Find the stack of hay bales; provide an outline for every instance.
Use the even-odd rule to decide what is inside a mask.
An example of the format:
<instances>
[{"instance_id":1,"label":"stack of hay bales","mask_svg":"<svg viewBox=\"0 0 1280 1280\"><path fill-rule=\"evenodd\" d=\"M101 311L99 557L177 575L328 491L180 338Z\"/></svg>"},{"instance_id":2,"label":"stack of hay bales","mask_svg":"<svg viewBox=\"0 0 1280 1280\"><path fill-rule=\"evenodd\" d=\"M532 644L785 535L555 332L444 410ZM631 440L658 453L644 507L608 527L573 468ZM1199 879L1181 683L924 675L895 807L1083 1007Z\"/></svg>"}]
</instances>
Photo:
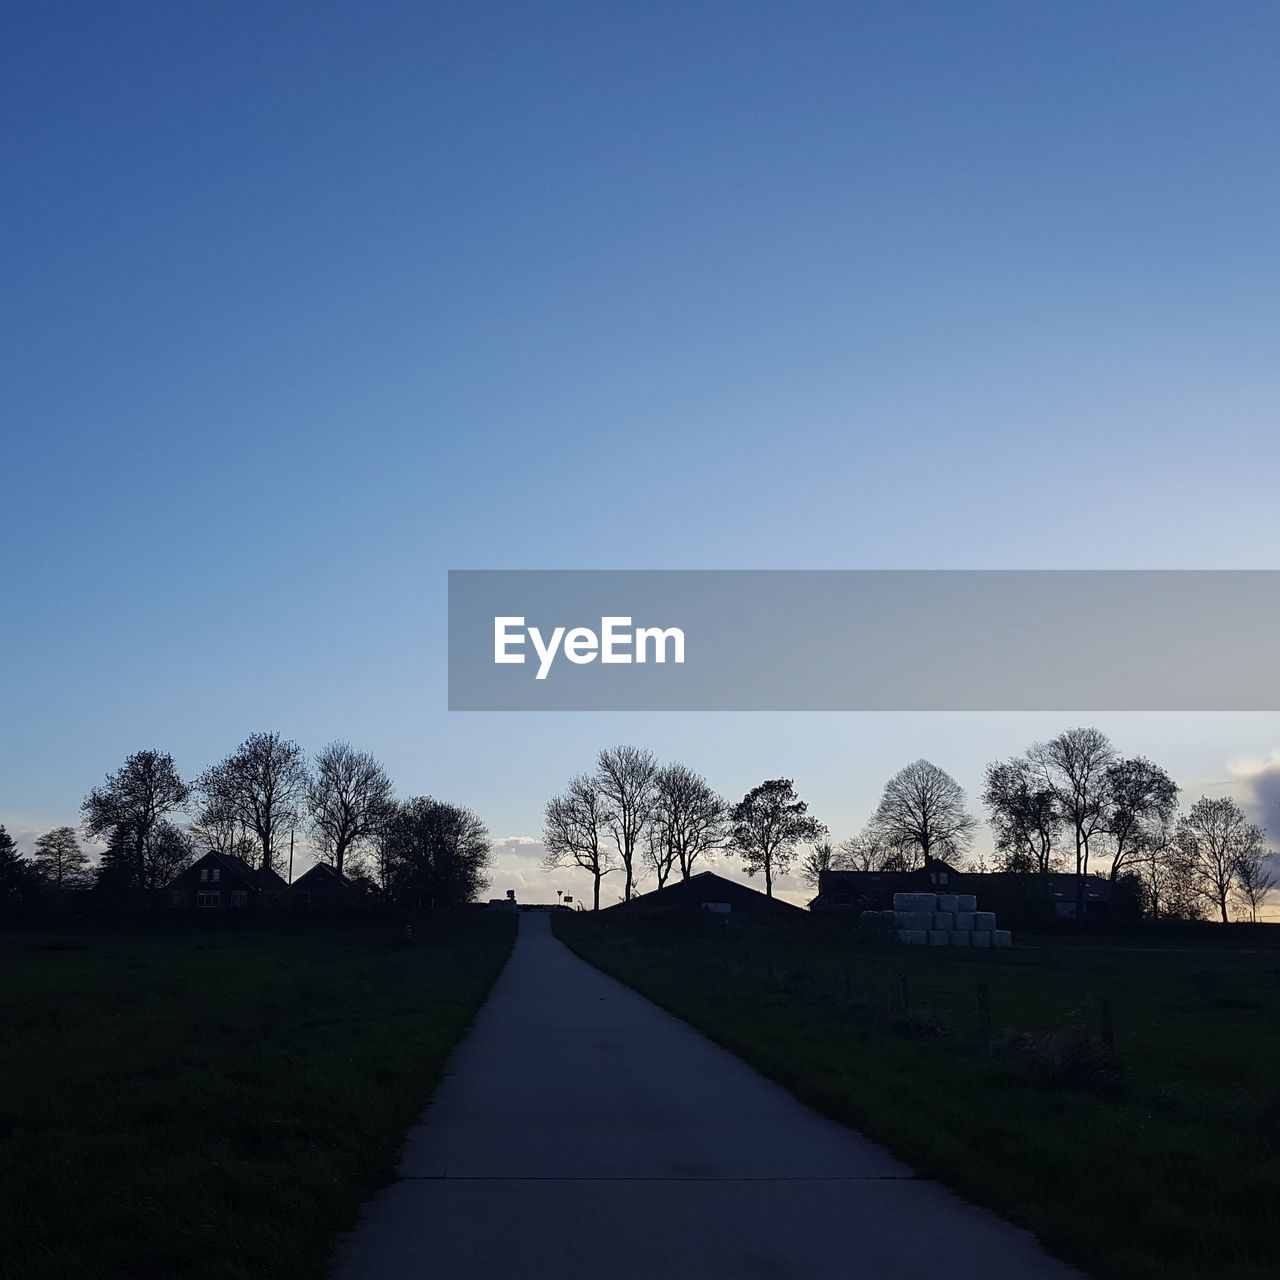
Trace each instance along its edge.
<instances>
[{"instance_id":1,"label":"stack of hay bales","mask_svg":"<svg viewBox=\"0 0 1280 1280\"><path fill-rule=\"evenodd\" d=\"M995 913L978 911L975 895L922 892L899 892L894 894L892 911L864 911L861 918L864 927L893 932L897 941L909 945L991 948L1003 948L1012 946L1011 932L998 929Z\"/></svg>"}]
</instances>

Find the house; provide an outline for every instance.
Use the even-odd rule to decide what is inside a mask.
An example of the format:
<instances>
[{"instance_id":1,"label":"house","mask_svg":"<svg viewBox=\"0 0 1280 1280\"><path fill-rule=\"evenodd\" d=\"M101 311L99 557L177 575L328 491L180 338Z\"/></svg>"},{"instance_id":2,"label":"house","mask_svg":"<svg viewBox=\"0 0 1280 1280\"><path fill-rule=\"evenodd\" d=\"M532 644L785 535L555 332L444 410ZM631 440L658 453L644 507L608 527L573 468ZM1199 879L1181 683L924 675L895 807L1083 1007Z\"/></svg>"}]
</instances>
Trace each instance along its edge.
<instances>
[{"instance_id":1,"label":"house","mask_svg":"<svg viewBox=\"0 0 1280 1280\"><path fill-rule=\"evenodd\" d=\"M838 913L891 908L895 892L939 892L975 894L981 908L1011 917L1050 912L1060 918L1076 918L1078 905L1077 880L1074 873L1054 872L1045 877L1015 872L985 872L963 871L937 860L928 867L908 872L837 870L820 872L817 896L810 902L810 911ZM1084 879L1085 916L1107 916L1113 911L1112 883L1105 877L1091 874Z\"/></svg>"},{"instance_id":2,"label":"house","mask_svg":"<svg viewBox=\"0 0 1280 1280\"><path fill-rule=\"evenodd\" d=\"M317 863L285 889L280 899L281 905L291 911L321 910L328 911L348 909L362 905L364 896L358 885L327 863Z\"/></svg>"},{"instance_id":3,"label":"house","mask_svg":"<svg viewBox=\"0 0 1280 1280\"><path fill-rule=\"evenodd\" d=\"M285 881L273 870L254 868L237 856L209 851L167 885L164 892L168 906L175 909L212 910L237 910L258 909L272 903L287 886Z\"/></svg>"},{"instance_id":4,"label":"house","mask_svg":"<svg viewBox=\"0 0 1280 1280\"><path fill-rule=\"evenodd\" d=\"M1079 907L1079 887L1074 872L1052 872L1044 877L1015 872L985 872L964 877L966 883L978 883L969 893L980 893L984 901L991 900L994 910L1004 910L1007 915L1052 908L1053 914L1064 920L1075 920ZM1115 888L1107 876L1084 876L1084 916L1096 916L1121 914Z\"/></svg>"},{"instance_id":5,"label":"house","mask_svg":"<svg viewBox=\"0 0 1280 1280\"><path fill-rule=\"evenodd\" d=\"M809 904L811 912L861 911L865 909L891 909L894 894L900 892L977 892L972 889L960 887L962 881L967 882L971 877L941 860L933 860L929 867L908 871L866 871L837 869L821 871L819 875L818 895Z\"/></svg>"},{"instance_id":6,"label":"house","mask_svg":"<svg viewBox=\"0 0 1280 1280\"><path fill-rule=\"evenodd\" d=\"M650 914L666 914L708 912L717 914L748 915L799 916L802 910L789 903L766 895L740 882L726 878L709 871L704 871L669 883L664 887L636 897L609 909Z\"/></svg>"}]
</instances>

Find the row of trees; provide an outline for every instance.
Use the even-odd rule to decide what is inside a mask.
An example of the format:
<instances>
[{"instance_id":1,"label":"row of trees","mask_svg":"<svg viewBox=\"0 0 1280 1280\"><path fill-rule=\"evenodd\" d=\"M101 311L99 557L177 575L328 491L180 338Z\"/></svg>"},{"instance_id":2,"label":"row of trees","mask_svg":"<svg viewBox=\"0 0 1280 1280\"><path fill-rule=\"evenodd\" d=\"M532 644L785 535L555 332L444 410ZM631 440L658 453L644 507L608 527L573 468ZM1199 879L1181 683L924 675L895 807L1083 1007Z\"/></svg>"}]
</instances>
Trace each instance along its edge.
<instances>
[{"instance_id":1,"label":"row of trees","mask_svg":"<svg viewBox=\"0 0 1280 1280\"><path fill-rule=\"evenodd\" d=\"M486 887L491 848L487 828L471 810L426 796L398 801L390 774L373 755L342 742L331 743L309 760L301 746L273 732L253 734L234 752L190 782L182 778L171 755L154 750L137 751L85 798L82 809L84 835L105 841L106 849L93 869L72 827L62 827L39 837L31 858L19 866L13 849L7 864L14 892L37 883L60 890L97 886L122 893L160 889L208 851L234 856L258 868L279 871L298 831L323 860L367 888L397 901L431 905L470 900Z\"/></svg>"},{"instance_id":2,"label":"row of trees","mask_svg":"<svg viewBox=\"0 0 1280 1280\"><path fill-rule=\"evenodd\" d=\"M577 866L592 875L594 904L598 910L601 879L615 870L624 871L624 898L632 897L637 881L652 872L661 888L675 872L687 879L697 863L718 853L740 856L746 874L764 873L766 894L800 856L798 871L813 886L824 869L911 871L938 862L965 866L979 824L960 785L945 771L923 758L908 765L887 781L876 810L861 832L835 846L787 778L765 781L731 806L699 774L681 763L660 764L651 752L629 745L601 751L593 771L578 775L546 807L543 835L548 867ZM1230 797L1201 797L1183 815L1178 812L1179 789L1166 770L1142 756L1124 757L1100 730L1082 726L1031 746L1023 754L986 766L982 798L993 836L993 854L968 863L973 869L1009 872L1045 889L1051 872L1074 874L1078 913L1083 914L1087 877L1101 866L1117 894L1127 889L1149 917L1199 918L1210 910L1226 922L1231 904L1253 919L1276 884L1265 834Z\"/></svg>"},{"instance_id":3,"label":"row of trees","mask_svg":"<svg viewBox=\"0 0 1280 1280\"><path fill-rule=\"evenodd\" d=\"M1230 797L1201 797L1179 816L1179 788L1164 769L1143 756L1123 757L1105 734L1093 727L1072 728L1008 761L987 766L984 793L994 835L997 865L1002 869L1043 874L1059 869L1074 870L1081 905L1085 878L1101 859L1114 888L1126 879L1136 887L1147 915L1195 918L1211 908L1225 924L1233 902L1253 919L1276 883L1264 832Z\"/></svg>"},{"instance_id":4,"label":"row of trees","mask_svg":"<svg viewBox=\"0 0 1280 1280\"><path fill-rule=\"evenodd\" d=\"M600 751L594 771L574 776L564 792L552 798L545 808L543 837L547 868L574 866L592 875L594 908L598 910L602 877L619 869L624 872L624 899L632 898L637 882L653 871L661 889L677 871L686 880L699 862L721 851L740 854L747 874L764 873L767 894L772 895L774 877L788 870L799 844L821 840L827 829L808 813L808 805L796 795L791 779L766 780L732 806L719 796L701 775L681 763L661 764L652 752L630 745Z\"/></svg>"}]
</instances>

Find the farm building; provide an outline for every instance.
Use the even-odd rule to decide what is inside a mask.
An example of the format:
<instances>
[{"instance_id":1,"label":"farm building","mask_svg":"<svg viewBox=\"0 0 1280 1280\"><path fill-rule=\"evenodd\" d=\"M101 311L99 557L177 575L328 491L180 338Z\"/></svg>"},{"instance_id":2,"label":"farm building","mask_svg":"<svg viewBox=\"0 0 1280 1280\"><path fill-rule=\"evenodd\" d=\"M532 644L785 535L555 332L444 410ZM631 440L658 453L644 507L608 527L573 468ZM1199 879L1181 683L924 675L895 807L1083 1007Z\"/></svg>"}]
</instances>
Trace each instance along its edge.
<instances>
[{"instance_id":1,"label":"farm building","mask_svg":"<svg viewBox=\"0 0 1280 1280\"><path fill-rule=\"evenodd\" d=\"M622 903L610 909L652 914L710 912L720 914L747 915L797 915L801 909L775 898L771 898L749 886L706 870L634 898L628 903Z\"/></svg>"},{"instance_id":2,"label":"farm building","mask_svg":"<svg viewBox=\"0 0 1280 1280\"><path fill-rule=\"evenodd\" d=\"M283 878L270 869L255 869L239 857L209 851L166 886L167 904L173 909L214 910L239 910L258 909L272 902L287 886Z\"/></svg>"},{"instance_id":3,"label":"farm building","mask_svg":"<svg viewBox=\"0 0 1280 1280\"><path fill-rule=\"evenodd\" d=\"M280 902L286 909L296 911L318 910L323 911L349 909L360 905L363 898L361 888L329 864L317 863L284 890Z\"/></svg>"},{"instance_id":4,"label":"farm building","mask_svg":"<svg viewBox=\"0 0 1280 1280\"><path fill-rule=\"evenodd\" d=\"M814 913L860 912L867 909L882 910L891 908L895 892L940 892L973 894L984 907L1017 916L1039 909L1062 918L1074 918L1077 913L1077 879L1072 873L1052 873L1045 878L1017 873L961 871L943 862L934 862L930 868L907 872L839 870L821 871L817 895L809 904ZM1084 878L1085 916L1105 916L1111 914L1113 903L1112 883L1104 876L1090 875Z\"/></svg>"}]
</instances>

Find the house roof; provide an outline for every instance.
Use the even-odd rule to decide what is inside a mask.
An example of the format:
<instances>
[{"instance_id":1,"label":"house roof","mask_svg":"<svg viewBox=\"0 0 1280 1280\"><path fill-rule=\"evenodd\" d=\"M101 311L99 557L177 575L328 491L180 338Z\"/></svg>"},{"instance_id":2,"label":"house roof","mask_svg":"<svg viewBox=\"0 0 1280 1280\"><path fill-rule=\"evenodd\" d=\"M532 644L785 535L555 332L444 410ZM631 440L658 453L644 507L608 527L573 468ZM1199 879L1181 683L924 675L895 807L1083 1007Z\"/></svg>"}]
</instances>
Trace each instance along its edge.
<instances>
[{"instance_id":1,"label":"house roof","mask_svg":"<svg viewBox=\"0 0 1280 1280\"><path fill-rule=\"evenodd\" d=\"M610 909L675 909L700 905L705 902L725 902L731 905L756 910L776 910L783 913L802 910L788 902L772 898L748 885L710 871L704 871L683 879L679 879L632 899L630 903L621 903Z\"/></svg>"},{"instance_id":2,"label":"house roof","mask_svg":"<svg viewBox=\"0 0 1280 1280\"><path fill-rule=\"evenodd\" d=\"M358 886L344 874L340 873L329 864L321 862L315 864L289 886L293 888L318 880L328 880L337 882L354 892L359 892Z\"/></svg>"},{"instance_id":3,"label":"house roof","mask_svg":"<svg viewBox=\"0 0 1280 1280\"><path fill-rule=\"evenodd\" d=\"M210 850L197 859L191 866L175 877L171 884L176 885L203 865L207 866L216 865L240 882L258 891L274 892L286 887L286 882L272 869L255 869L238 856Z\"/></svg>"},{"instance_id":4,"label":"house roof","mask_svg":"<svg viewBox=\"0 0 1280 1280\"><path fill-rule=\"evenodd\" d=\"M961 889L979 893L985 890L1014 890L1039 882L1037 877L1015 872L983 872L958 870L945 864L937 863L929 869L949 871L948 883L944 886L932 883L924 869L908 872L886 871L882 872L836 869L821 872L819 876L819 897L829 893L849 890L879 893L899 887L919 885L942 892L954 892ZM1054 898L1074 900L1076 896L1076 875L1069 872L1053 872L1048 877L1048 890ZM1105 877L1090 873L1085 879L1085 896L1096 901L1109 901L1111 897L1111 882Z\"/></svg>"}]
</instances>

